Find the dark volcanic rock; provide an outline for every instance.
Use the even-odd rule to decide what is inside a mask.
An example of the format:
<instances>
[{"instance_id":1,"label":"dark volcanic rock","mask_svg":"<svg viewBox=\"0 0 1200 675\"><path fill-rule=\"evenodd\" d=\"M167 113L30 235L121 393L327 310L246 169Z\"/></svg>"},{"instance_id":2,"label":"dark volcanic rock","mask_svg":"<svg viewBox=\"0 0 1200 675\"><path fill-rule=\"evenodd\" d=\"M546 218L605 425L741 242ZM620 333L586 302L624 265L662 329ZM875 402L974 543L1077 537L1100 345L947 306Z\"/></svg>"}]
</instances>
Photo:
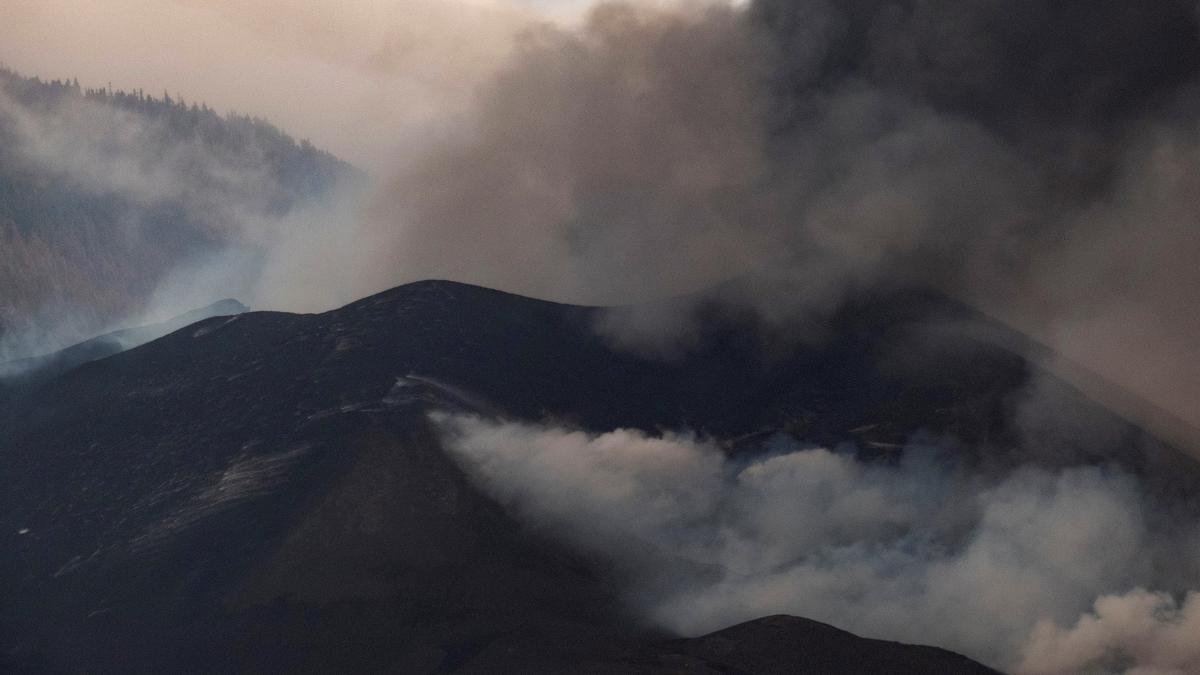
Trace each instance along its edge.
<instances>
[{"instance_id":1,"label":"dark volcanic rock","mask_svg":"<svg viewBox=\"0 0 1200 675\"><path fill-rule=\"evenodd\" d=\"M944 649L862 638L822 623L790 616L771 616L735 626L698 638L680 641L674 648L680 653L698 657L715 666L730 668L735 671L777 675L808 673L847 673L905 675L925 675L931 673L984 674L997 672Z\"/></svg>"},{"instance_id":2,"label":"dark volcanic rock","mask_svg":"<svg viewBox=\"0 0 1200 675\"><path fill-rule=\"evenodd\" d=\"M953 435L973 447L1004 448L1012 396L1031 376L1025 360L962 331L944 340L912 339L913 326L967 321L962 309L925 297L881 297L847 309L827 342L777 355L753 329L713 320L696 351L677 363L660 363L613 350L591 330L596 310L541 302L459 284L427 281L395 289L322 315L255 313L208 319L132 350L19 386L0 401L0 463L6 471L0 498L0 646L8 663L26 669L118 671L294 670L428 672L868 672L882 662L895 672L986 672L948 652L865 640L804 620L767 619L699 639L673 642L635 626L611 598L604 572L520 526L469 482L443 451L426 415L432 408L475 409L522 419L552 418L592 429L690 427L726 441L730 452L747 452L754 439L780 429L822 444L853 440L878 457L919 429ZM1153 475L1167 451L1160 460L1131 450L1117 458ZM894 347L917 342L932 351L898 360ZM1137 438L1137 429L1112 419L1121 434ZM1170 480L1193 480L1195 473L1174 471Z\"/></svg>"}]
</instances>

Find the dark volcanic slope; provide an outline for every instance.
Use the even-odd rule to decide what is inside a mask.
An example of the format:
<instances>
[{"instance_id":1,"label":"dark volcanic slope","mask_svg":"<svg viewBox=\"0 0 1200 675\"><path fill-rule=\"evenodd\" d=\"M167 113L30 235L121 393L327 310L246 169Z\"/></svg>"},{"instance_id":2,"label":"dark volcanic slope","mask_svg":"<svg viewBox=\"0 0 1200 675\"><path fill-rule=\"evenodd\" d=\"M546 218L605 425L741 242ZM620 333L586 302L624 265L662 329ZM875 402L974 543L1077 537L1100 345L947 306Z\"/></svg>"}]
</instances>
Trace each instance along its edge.
<instances>
[{"instance_id":1,"label":"dark volcanic slope","mask_svg":"<svg viewBox=\"0 0 1200 675\"><path fill-rule=\"evenodd\" d=\"M258 313L208 319L141 347L20 388L0 402L0 463L6 471L0 498L0 640L10 665L70 670L394 670L398 672L558 671L589 662L596 672L797 672L788 664L821 663L815 672L876 672L877 657L900 664L941 663L904 672L977 672L953 654L861 640L811 623L771 620L680 643L645 634L620 616L595 569L524 530L469 484L441 449L425 415L433 407L473 407L529 420L552 417L590 428L691 426L723 439L738 453L758 434L780 428L824 444L853 439L880 453L920 428L953 434L978 447L1004 448L1012 395L1031 374L1024 360L949 329L945 340L911 339L915 318L953 327L967 317L960 310L927 297L878 298L849 309L829 342L771 361L753 330L712 322L699 351L676 364L655 363L609 349L590 329L595 310L557 305L453 283L427 282L401 287L319 316ZM1159 460L1128 451L1125 461L1140 471L1157 474L1155 461L1179 461L1162 448ZM1062 386L1060 395L1096 415L1087 402ZM1116 420L1108 420L1133 440L1140 432ZM914 343L935 345L928 354L913 354ZM1174 471L1176 483L1196 474Z\"/></svg>"},{"instance_id":2,"label":"dark volcanic slope","mask_svg":"<svg viewBox=\"0 0 1200 675\"><path fill-rule=\"evenodd\" d=\"M780 674L853 672L860 673L886 673L890 675L924 675L932 673L979 674L995 672L956 654L938 648L906 645L887 641L863 639L845 631L815 621L789 616L771 616L735 626L699 638L678 641L676 649L681 653L700 658L714 667L724 667L740 672Z\"/></svg>"}]
</instances>

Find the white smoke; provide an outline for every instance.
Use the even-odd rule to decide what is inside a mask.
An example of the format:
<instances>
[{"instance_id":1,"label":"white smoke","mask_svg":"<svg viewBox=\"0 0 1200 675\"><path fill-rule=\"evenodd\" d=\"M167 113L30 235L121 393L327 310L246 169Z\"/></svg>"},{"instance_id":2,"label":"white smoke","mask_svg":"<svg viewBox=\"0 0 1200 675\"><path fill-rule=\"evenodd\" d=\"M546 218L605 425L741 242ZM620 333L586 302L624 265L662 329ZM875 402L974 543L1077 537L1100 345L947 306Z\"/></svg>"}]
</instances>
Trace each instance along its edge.
<instances>
[{"instance_id":1,"label":"white smoke","mask_svg":"<svg viewBox=\"0 0 1200 675\"><path fill-rule=\"evenodd\" d=\"M1124 672L1128 675L1186 675L1200 671L1200 593L1189 593L1182 600L1165 593L1147 591L1139 588L1122 595L1107 595L1096 600L1094 610L1082 616L1073 627L1064 628L1049 622L1039 622L1025 650L1019 672L1032 675L1078 672Z\"/></svg>"},{"instance_id":2,"label":"white smoke","mask_svg":"<svg viewBox=\"0 0 1200 675\"><path fill-rule=\"evenodd\" d=\"M481 487L522 520L557 535L611 565L625 581L628 601L645 619L688 636L769 614L786 613L822 620L867 636L943 646L996 666L1030 672L1070 672L1114 651L1122 654L1121 669L1187 667L1196 654L1184 639L1196 626L1190 604L1164 614L1167 598L1158 594L1148 616L1143 595L1118 601L1107 597L1162 582L1165 568L1185 568L1172 560L1188 551L1154 520L1137 480L1118 469L1083 466L1052 471L1029 466L991 477L957 465L935 441L914 441L896 462L863 463L846 449L804 448L782 437L770 442L767 454L748 463L727 459L715 442L681 434L619 430L603 434L438 414L450 452ZM1139 647L1142 639L1164 650Z\"/></svg>"}]
</instances>

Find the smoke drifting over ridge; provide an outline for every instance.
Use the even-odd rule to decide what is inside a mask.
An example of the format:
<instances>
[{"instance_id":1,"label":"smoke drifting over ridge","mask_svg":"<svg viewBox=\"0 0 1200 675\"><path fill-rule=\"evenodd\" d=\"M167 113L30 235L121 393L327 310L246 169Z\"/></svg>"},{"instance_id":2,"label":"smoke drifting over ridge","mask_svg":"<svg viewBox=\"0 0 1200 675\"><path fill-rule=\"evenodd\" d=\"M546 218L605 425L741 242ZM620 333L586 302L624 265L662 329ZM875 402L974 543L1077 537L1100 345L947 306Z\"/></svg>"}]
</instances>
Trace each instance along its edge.
<instances>
[{"instance_id":1,"label":"smoke drifting over ridge","mask_svg":"<svg viewBox=\"0 0 1200 675\"><path fill-rule=\"evenodd\" d=\"M766 444L767 453L749 461L728 459L716 443L684 434L653 436L627 429L596 435L559 427L487 421L472 417L439 415L448 447L467 472L515 515L611 565L633 609L658 625L692 636L771 613L790 613L822 620L872 637L938 645L1019 673L1188 673L1200 666L1196 640L1195 594L1180 599L1138 587L1172 587L1197 575L1194 552L1200 544L1200 529L1159 515L1162 505L1132 476L1116 469L1080 466L1049 470L1029 465L991 476L954 461L954 451L933 439L914 439L898 463L862 463L849 452L803 447L782 436Z\"/></svg>"},{"instance_id":2,"label":"smoke drifting over ridge","mask_svg":"<svg viewBox=\"0 0 1200 675\"><path fill-rule=\"evenodd\" d=\"M1048 2L812 2L757 2L745 10L709 5L646 8L625 4L600 5L577 29L548 28L525 34L513 59L482 89L464 135L403 166L373 208L398 269L413 277L448 276L539 296L592 303L629 302L691 290L747 272L760 272L753 285L726 289L724 300L786 326L812 322L862 287L914 284L946 290L1030 332L1083 363L1194 423L1200 422L1200 376L1195 367L1200 330L1193 308L1200 299L1200 242L1195 221L1200 155L1196 79L1200 48L1195 9L1190 3ZM600 328L620 343L658 353L685 342L692 327L686 312L663 318L653 309L618 312Z\"/></svg>"}]
</instances>

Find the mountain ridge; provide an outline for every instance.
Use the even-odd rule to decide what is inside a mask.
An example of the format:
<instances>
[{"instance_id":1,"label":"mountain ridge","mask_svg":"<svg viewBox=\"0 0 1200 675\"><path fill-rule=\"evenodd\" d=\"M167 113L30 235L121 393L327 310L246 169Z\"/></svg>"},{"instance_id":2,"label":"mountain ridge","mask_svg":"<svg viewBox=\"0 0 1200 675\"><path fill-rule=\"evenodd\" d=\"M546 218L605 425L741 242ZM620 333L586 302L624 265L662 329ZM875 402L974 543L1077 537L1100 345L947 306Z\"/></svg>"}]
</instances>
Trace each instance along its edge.
<instances>
[{"instance_id":1,"label":"mountain ridge","mask_svg":"<svg viewBox=\"0 0 1200 675\"><path fill-rule=\"evenodd\" d=\"M323 314L260 312L206 319L129 351L88 363L0 400L0 458L10 475L0 499L3 650L24 665L46 661L55 668L142 666L161 669L399 669L411 672L505 672L505 662L527 672L561 672L567 663L594 662L598 672L679 672L689 657L721 672L775 672L734 648L723 662L709 651L724 638L664 646L668 637L634 619L613 591L613 571L521 524L469 480L445 452L429 411L467 411L533 421L552 419L582 429L694 429L711 438L731 440L767 429L830 445L856 440L866 461L888 461L886 447L924 428L960 436L965 447L1004 447L1007 396L1028 379L1030 365L1011 353L979 343L964 356L938 352L939 369L894 368L882 350L937 307L897 298L860 303L822 347L802 347L786 360L761 353L761 342L733 324L711 326L697 351L675 364L615 350L593 330L598 309L561 305L450 282L423 282L392 289ZM1167 472L1132 449L1095 461L1123 461L1165 484L1194 485L1199 472ZM844 637L811 649L875 653L885 647ZM726 443L729 454L754 452L749 443Z\"/></svg>"}]
</instances>

